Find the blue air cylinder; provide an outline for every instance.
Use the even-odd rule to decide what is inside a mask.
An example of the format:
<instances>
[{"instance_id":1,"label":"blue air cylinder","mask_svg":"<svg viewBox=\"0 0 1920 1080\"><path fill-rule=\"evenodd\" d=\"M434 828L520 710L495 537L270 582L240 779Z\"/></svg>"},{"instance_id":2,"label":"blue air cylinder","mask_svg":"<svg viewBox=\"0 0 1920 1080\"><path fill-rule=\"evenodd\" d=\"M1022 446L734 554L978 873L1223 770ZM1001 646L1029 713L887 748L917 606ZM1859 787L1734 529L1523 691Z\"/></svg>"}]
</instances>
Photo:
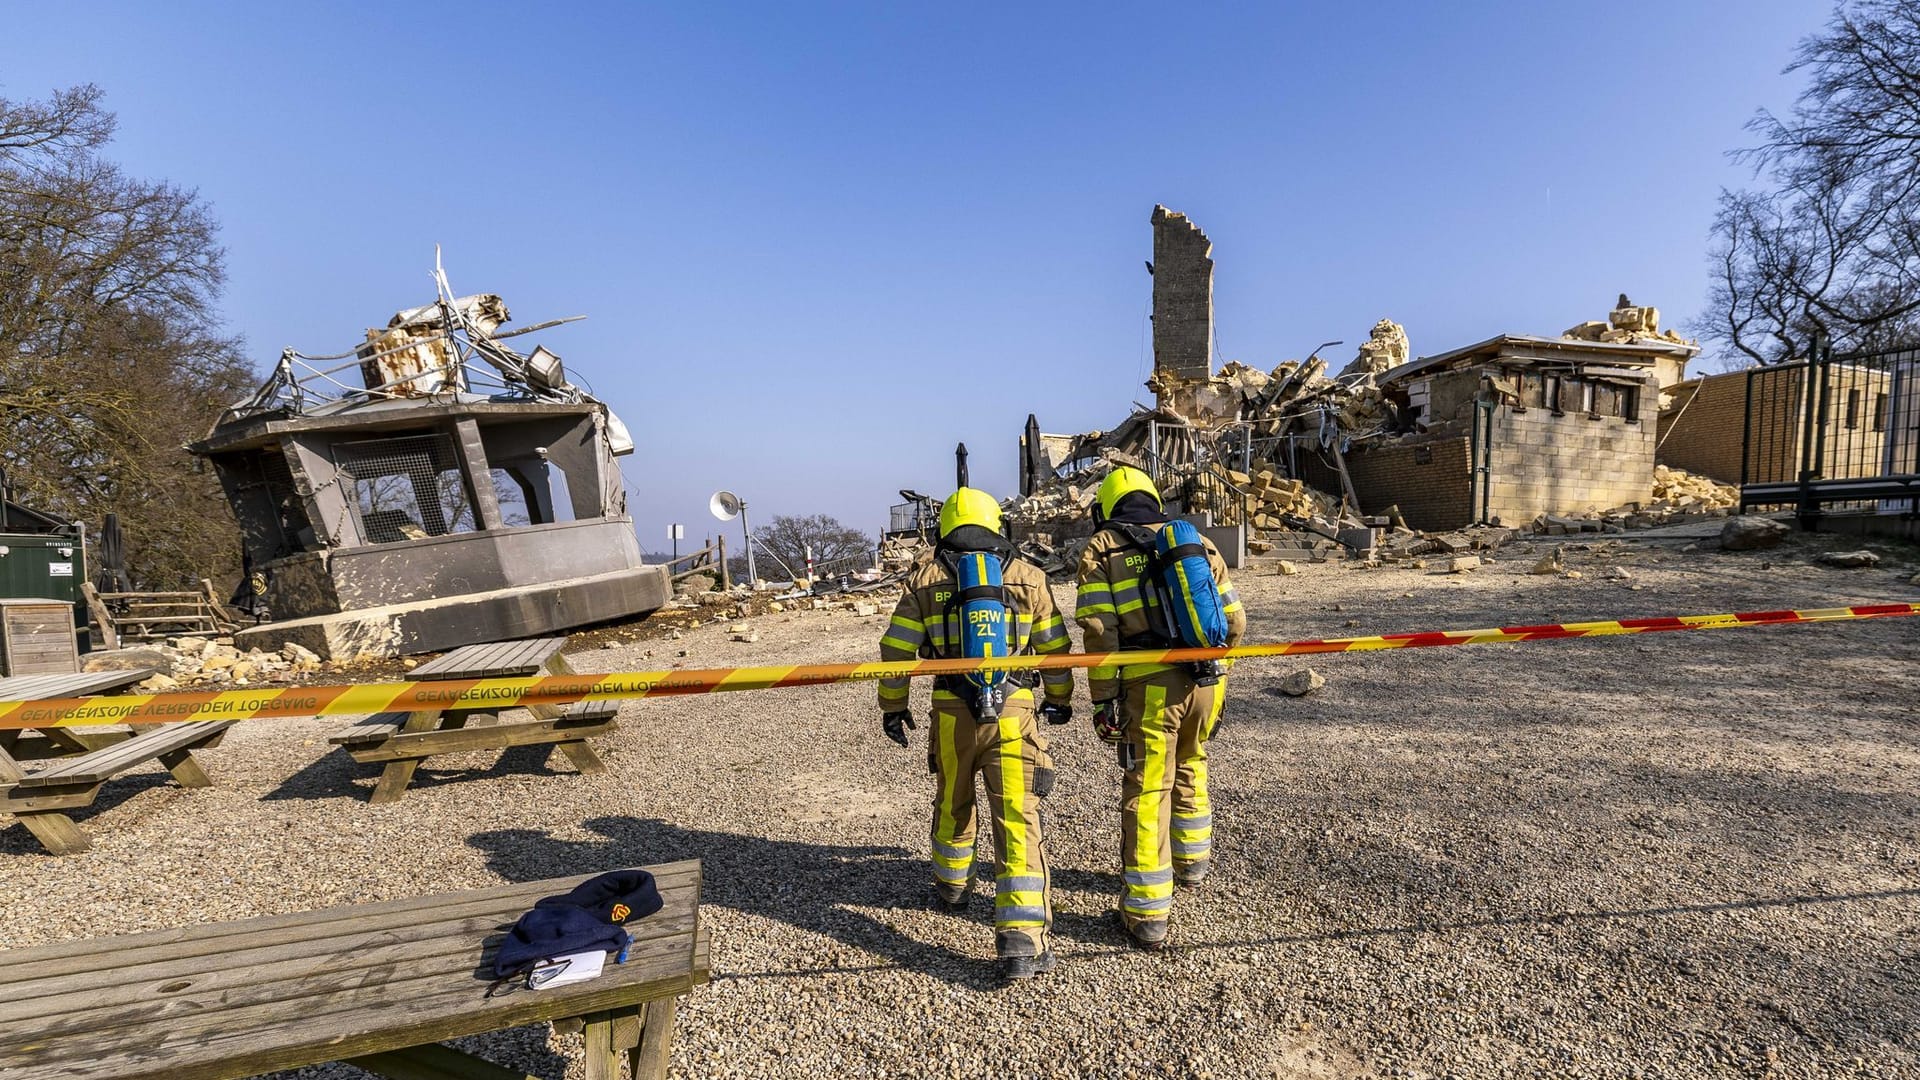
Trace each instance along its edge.
<instances>
[{"instance_id":1,"label":"blue air cylinder","mask_svg":"<svg viewBox=\"0 0 1920 1080\"><path fill-rule=\"evenodd\" d=\"M999 559L989 553L968 553L961 557L957 566L959 612L962 624L962 655L970 660L1011 656L1012 630ZM974 693L975 720L982 722L997 720L1006 696L1009 673L1003 670L973 672L963 677Z\"/></svg>"}]
</instances>

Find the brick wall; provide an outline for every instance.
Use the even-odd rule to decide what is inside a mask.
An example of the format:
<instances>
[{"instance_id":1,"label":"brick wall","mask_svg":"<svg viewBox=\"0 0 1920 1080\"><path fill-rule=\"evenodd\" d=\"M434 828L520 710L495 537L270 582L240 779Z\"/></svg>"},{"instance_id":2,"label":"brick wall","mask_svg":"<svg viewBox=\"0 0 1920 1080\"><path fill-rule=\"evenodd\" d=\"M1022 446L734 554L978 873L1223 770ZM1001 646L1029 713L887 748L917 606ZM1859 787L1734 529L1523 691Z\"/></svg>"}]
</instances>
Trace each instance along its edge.
<instances>
[{"instance_id":1,"label":"brick wall","mask_svg":"<svg viewBox=\"0 0 1920 1080\"><path fill-rule=\"evenodd\" d=\"M1747 375L1744 371L1703 377L1689 389L1681 389L1674 395L1672 406L1659 414L1656 462L1727 483L1741 482L1742 443L1747 409ZM1787 414L1797 413L1798 387L1787 387L1793 398ZM1789 444L1786 456L1792 457Z\"/></svg>"},{"instance_id":2,"label":"brick wall","mask_svg":"<svg viewBox=\"0 0 1920 1080\"><path fill-rule=\"evenodd\" d=\"M1543 513L1571 513L1644 502L1650 498L1658 408L1656 384L1649 378L1639 393L1633 416L1591 416L1578 408L1557 415L1548 407L1499 407L1494 415L1487 516L1510 526L1524 525Z\"/></svg>"},{"instance_id":3,"label":"brick wall","mask_svg":"<svg viewBox=\"0 0 1920 1080\"><path fill-rule=\"evenodd\" d=\"M1470 525L1468 439L1464 437L1431 440L1414 445L1385 443L1357 448L1346 454L1348 469L1364 514L1379 514L1395 504L1410 527L1426 530L1446 530ZM1342 491L1339 474L1333 466L1311 455L1302 458L1302 479L1315 488L1332 494Z\"/></svg>"}]
</instances>

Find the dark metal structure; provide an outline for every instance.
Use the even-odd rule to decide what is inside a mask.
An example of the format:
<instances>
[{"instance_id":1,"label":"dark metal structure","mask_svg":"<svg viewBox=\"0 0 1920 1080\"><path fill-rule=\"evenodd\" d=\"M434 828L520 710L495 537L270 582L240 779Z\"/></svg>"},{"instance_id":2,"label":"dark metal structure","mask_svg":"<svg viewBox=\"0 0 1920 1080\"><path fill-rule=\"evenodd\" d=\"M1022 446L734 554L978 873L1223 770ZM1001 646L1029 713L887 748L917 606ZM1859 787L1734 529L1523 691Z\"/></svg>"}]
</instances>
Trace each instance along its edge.
<instances>
[{"instance_id":1,"label":"dark metal structure","mask_svg":"<svg viewBox=\"0 0 1920 1080\"><path fill-rule=\"evenodd\" d=\"M1741 508L1792 506L1803 528L1813 529L1826 514L1847 511L1896 516L1911 524L1920 518L1920 347L1835 355L1825 342L1819 342L1810 360L1755 369L1747 373L1741 476Z\"/></svg>"}]
</instances>

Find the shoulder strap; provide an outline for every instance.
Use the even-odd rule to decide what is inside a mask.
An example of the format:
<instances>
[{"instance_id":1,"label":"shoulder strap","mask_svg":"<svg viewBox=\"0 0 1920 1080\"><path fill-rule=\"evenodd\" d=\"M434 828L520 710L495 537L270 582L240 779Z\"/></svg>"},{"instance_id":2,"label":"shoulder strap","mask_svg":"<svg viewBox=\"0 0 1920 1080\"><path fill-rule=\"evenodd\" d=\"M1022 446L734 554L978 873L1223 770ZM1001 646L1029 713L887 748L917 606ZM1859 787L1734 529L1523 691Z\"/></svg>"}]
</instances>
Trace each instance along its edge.
<instances>
[{"instance_id":1,"label":"shoulder strap","mask_svg":"<svg viewBox=\"0 0 1920 1080\"><path fill-rule=\"evenodd\" d=\"M1109 521L1101 527L1106 530L1111 530L1128 544L1152 554L1158 532L1147 526L1124 522Z\"/></svg>"}]
</instances>

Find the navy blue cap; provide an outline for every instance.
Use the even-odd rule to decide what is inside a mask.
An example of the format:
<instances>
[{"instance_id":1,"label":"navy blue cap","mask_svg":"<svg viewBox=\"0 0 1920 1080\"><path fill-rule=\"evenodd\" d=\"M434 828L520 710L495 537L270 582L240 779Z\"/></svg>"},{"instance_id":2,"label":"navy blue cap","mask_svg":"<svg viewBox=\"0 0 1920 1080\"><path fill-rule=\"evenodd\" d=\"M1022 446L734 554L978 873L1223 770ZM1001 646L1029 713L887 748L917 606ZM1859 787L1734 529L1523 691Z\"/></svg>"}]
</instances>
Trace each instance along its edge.
<instances>
[{"instance_id":1,"label":"navy blue cap","mask_svg":"<svg viewBox=\"0 0 1920 1080\"><path fill-rule=\"evenodd\" d=\"M567 894L541 899L536 906L571 906L585 909L608 923L622 924L656 913L663 905L653 876L645 870L629 869L602 874L581 884Z\"/></svg>"},{"instance_id":2,"label":"navy blue cap","mask_svg":"<svg viewBox=\"0 0 1920 1080\"><path fill-rule=\"evenodd\" d=\"M504 977L554 957L589 951L621 951L630 943L630 936L624 928L611 924L579 906L537 906L520 917L499 949L494 964L496 976Z\"/></svg>"}]
</instances>

